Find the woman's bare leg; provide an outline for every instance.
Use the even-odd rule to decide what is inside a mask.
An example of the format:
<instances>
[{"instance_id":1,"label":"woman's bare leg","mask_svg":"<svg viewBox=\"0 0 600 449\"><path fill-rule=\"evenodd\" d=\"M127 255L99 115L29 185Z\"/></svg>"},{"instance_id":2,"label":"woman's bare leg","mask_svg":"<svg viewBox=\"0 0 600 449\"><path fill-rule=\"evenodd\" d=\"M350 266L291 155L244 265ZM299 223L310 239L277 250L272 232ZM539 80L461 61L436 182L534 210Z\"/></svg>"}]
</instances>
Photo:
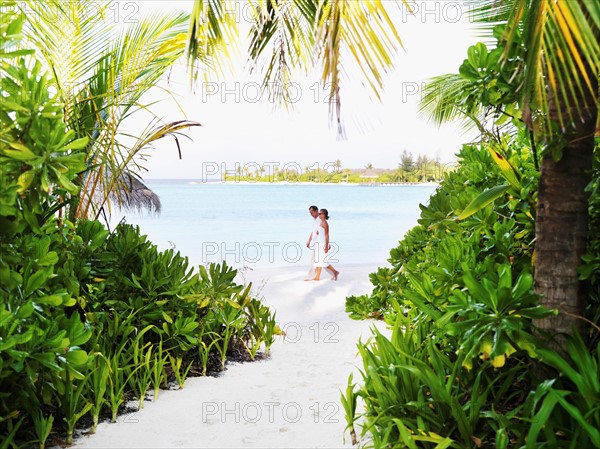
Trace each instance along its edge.
<instances>
[{"instance_id":1,"label":"woman's bare leg","mask_svg":"<svg viewBox=\"0 0 600 449\"><path fill-rule=\"evenodd\" d=\"M333 277L330 279L334 280L338 280L337 279L339 275L339 271L336 270L332 265L328 265L327 268L329 270L333 273Z\"/></svg>"},{"instance_id":2,"label":"woman's bare leg","mask_svg":"<svg viewBox=\"0 0 600 449\"><path fill-rule=\"evenodd\" d=\"M317 281L321 280L320 279L321 271L322 271L322 267L316 267L316 274L314 279L312 280Z\"/></svg>"}]
</instances>

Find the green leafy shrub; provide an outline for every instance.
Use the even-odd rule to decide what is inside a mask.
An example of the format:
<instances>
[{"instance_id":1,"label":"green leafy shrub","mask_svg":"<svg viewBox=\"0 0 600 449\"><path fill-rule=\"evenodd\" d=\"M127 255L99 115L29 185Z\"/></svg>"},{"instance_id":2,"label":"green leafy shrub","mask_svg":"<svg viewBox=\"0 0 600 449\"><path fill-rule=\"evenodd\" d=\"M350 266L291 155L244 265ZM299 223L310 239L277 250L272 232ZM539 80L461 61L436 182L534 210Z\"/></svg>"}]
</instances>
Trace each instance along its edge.
<instances>
[{"instance_id":1,"label":"green leafy shrub","mask_svg":"<svg viewBox=\"0 0 600 449\"><path fill-rule=\"evenodd\" d=\"M512 188L501 204L489 204L464 220L456 220L458 213L463 211L484 191L500 184L505 180L487 147L464 146L459 155L460 169L450 173L430 199L427 205L420 205L421 213L418 226L408 231L398 246L390 251L390 267L380 268L369 277L374 287L370 299L349 297L346 306L351 316L380 318L394 312L390 305L407 294L431 298L439 298L444 303L455 282L459 282L464 267L475 268L481 262L493 258L496 263L509 263L514 270L521 271L531 266L532 246L534 227L533 214L536 195L537 174L530 160L530 154L521 139L507 144L506 159L512 162L512 167L519 167L519 189Z\"/></svg>"},{"instance_id":2,"label":"green leafy shrub","mask_svg":"<svg viewBox=\"0 0 600 449\"><path fill-rule=\"evenodd\" d=\"M88 139L77 139L65 123L62 102L51 94L49 79L30 51L19 48L23 17L6 8L0 24L0 51L2 67L0 116L0 278L0 447L45 446L48 439L63 437L69 444L83 418L88 418L93 432L100 419L110 417L114 421L128 400L136 398L141 409L148 389L153 388L155 399L159 389L174 378L182 388L187 374L195 367L197 373L206 374L209 358L219 359L211 369L222 369L234 350L246 351L254 357L262 347L267 353L277 331L273 312L250 294L250 287L235 283L236 272L224 263L194 270L185 256L171 250L159 251L138 228L123 224L111 233L100 222L84 220L73 222L64 219L67 206L76 203L78 190L73 181L87 169L82 152Z\"/></svg>"},{"instance_id":3,"label":"green leafy shrub","mask_svg":"<svg viewBox=\"0 0 600 449\"><path fill-rule=\"evenodd\" d=\"M600 416L597 333L592 330L588 345L576 334L568 343L564 357L546 348L547 342L536 333L531 322L554 312L542 309L533 290L532 266L537 175L524 137L518 136L491 147L465 146L459 155L461 164L440 186L426 206L422 204L419 225L407 233L399 246L390 252L390 266L370 275L374 288L371 295L347 298L347 310L353 318L384 318L393 331L390 339L374 329L370 340L357 344L362 358L361 384L351 379L342 400L351 434L359 425L362 438L371 435L367 447L476 448L598 447L598 420ZM591 233L590 246L581 271L582 277L590 280L589 291L596 291L597 234ZM549 379L541 379L538 374L550 368L556 373ZM591 229L597 228L597 214L592 213ZM356 412L357 399L362 399L364 411ZM589 209L595 210L597 200L592 196ZM598 307L590 306L591 316L597 316ZM589 189L597 189L597 176Z\"/></svg>"}]
</instances>

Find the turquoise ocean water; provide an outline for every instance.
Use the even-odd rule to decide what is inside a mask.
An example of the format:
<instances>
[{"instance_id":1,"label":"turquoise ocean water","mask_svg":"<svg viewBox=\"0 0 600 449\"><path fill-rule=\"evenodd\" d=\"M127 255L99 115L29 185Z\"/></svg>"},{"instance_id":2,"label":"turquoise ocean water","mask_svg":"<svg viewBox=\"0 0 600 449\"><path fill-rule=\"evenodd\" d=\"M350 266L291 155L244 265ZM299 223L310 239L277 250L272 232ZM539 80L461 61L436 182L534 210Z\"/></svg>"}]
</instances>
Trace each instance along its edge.
<instances>
[{"instance_id":1,"label":"turquoise ocean water","mask_svg":"<svg viewBox=\"0 0 600 449\"><path fill-rule=\"evenodd\" d=\"M425 204L435 189L434 185L369 186L342 184L273 184L205 183L182 180L148 180L146 184L161 197L162 211L159 215L132 213L115 213L111 221L113 227L124 215L127 222L138 225L160 249L174 248L190 258L193 265L224 260L235 267L284 266L297 265L302 268L310 263L310 253L305 245L311 230L311 219L307 208L313 204L329 210L330 239L334 247L329 257L332 265L357 264L372 264L385 265L391 248L395 247L406 231L416 225L419 214L419 203Z\"/></svg>"}]
</instances>

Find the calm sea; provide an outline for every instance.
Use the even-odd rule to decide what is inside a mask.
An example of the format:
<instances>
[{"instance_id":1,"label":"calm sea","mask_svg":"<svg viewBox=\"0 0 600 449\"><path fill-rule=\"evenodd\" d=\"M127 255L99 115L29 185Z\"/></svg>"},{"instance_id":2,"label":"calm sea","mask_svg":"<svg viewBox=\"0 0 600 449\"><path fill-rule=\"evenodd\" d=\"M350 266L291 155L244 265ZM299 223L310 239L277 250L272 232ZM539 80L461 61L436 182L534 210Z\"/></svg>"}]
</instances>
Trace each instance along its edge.
<instances>
[{"instance_id":1,"label":"calm sea","mask_svg":"<svg viewBox=\"0 0 600 449\"><path fill-rule=\"evenodd\" d=\"M308 207L313 204L329 210L330 240L334 248L329 257L331 263L339 265L363 263L385 265L391 248L396 246L407 230L416 225L419 214L419 203L426 204L436 185L371 186L340 184L307 185L303 184L273 184L205 183L182 180L148 180L147 185L160 196L162 207L160 215L125 213L125 221L139 226L160 249L174 248L190 258L193 265L224 260L236 267L255 267L269 265L276 267L296 264L307 267L310 262L310 254L305 245L312 227ZM113 216L113 225L122 217L122 213Z\"/></svg>"}]
</instances>

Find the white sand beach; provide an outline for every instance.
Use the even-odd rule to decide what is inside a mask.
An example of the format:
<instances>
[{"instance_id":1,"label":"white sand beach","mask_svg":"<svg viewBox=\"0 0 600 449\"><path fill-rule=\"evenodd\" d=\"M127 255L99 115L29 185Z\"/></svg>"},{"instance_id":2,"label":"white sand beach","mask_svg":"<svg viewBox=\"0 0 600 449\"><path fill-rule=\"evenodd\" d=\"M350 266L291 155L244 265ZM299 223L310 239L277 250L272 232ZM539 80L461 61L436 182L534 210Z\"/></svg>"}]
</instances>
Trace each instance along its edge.
<instances>
[{"instance_id":1,"label":"white sand beach","mask_svg":"<svg viewBox=\"0 0 600 449\"><path fill-rule=\"evenodd\" d=\"M157 403L147 402L141 411L120 417L117 423L101 423L94 435L85 435L76 440L75 446L81 448L317 448L332 448L351 447L349 434L343 432L346 425L339 393L345 390L349 374L357 371L358 364L356 342L369 336L371 326L385 327L381 322L351 320L344 311L345 296L371 292L368 274L376 270L376 266L336 266L341 272L338 281L331 281L327 275L319 282L304 282L306 272L301 265L276 270L272 268L243 271L241 275L245 281L251 281L266 303L276 310L278 323L285 331L288 337L278 339L272 348L270 358L258 362L227 365L227 370L219 378L205 377L188 379L183 390L161 391Z\"/></svg>"}]
</instances>

